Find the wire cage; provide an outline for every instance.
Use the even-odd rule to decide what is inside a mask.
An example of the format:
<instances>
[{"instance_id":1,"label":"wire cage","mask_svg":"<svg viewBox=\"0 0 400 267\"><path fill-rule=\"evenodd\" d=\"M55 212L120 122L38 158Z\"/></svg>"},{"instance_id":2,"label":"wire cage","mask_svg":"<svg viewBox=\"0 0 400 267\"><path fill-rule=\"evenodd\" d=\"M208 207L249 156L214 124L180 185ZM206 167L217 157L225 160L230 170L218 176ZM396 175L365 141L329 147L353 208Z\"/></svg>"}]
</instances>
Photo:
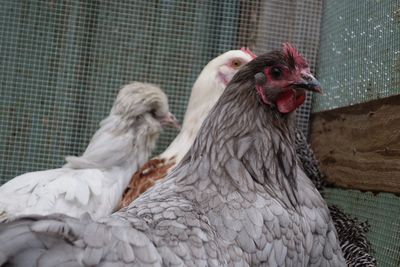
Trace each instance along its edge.
<instances>
[{"instance_id":1,"label":"wire cage","mask_svg":"<svg viewBox=\"0 0 400 267\"><path fill-rule=\"evenodd\" d=\"M192 1L170 0L149 1L139 0L109 1L2 0L0 12L0 77L1 81L0 114L0 184L24 172L58 167L63 164L65 155L77 155L83 151L102 118L108 114L116 93L122 85L135 80L159 84L168 93L171 110L182 120L192 85L202 68L210 59L228 50L248 46L257 54L278 47L285 41L293 42L307 59L324 87L325 95L316 97L313 102L309 96L297 115L297 125L308 134L310 114L400 94L399 40L400 4L397 0L320 1L264 0L204 0ZM400 202L398 196L388 193L376 194L332 188L325 193L328 202L339 205L347 212L371 223L369 235L379 266L400 266ZM162 152L178 132L170 129L160 136L155 154Z\"/></svg>"}]
</instances>

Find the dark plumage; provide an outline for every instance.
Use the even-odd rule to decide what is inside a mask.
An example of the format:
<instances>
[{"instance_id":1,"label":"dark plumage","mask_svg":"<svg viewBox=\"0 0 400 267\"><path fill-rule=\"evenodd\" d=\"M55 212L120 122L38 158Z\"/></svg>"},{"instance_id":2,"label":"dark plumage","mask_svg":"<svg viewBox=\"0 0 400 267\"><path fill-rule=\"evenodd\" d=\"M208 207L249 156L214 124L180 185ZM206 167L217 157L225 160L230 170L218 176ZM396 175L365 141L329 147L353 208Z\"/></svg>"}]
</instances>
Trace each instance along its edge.
<instances>
[{"instance_id":1,"label":"dark plumage","mask_svg":"<svg viewBox=\"0 0 400 267\"><path fill-rule=\"evenodd\" d=\"M323 189L326 183L325 176L319 167L319 163L315 156L302 131L297 128L295 133L296 135L295 143L296 149L296 153L302 168L307 175L314 184L319 191Z\"/></svg>"},{"instance_id":2,"label":"dark plumage","mask_svg":"<svg viewBox=\"0 0 400 267\"><path fill-rule=\"evenodd\" d=\"M368 222L361 222L355 218L353 218L334 205L330 205L329 208L335 227L338 233L340 243L344 256L349 267L374 267L377 265L376 260L371 254L372 250L371 244L367 238L367 234L369 230L369 226Z\"/></svg>"}]
</instances>

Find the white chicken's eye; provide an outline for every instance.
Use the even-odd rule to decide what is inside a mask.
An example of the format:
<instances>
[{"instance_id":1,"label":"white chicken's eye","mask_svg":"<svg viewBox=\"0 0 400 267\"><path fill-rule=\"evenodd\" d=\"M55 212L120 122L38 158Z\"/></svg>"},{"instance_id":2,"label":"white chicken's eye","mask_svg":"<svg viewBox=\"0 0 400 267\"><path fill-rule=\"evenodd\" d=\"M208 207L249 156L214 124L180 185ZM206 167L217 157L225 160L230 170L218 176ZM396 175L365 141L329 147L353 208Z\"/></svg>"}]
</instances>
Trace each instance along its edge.
<instances>
[{"instance_id":1,"label":"white chicken's eye","mask_svg":"<svg viewBox=\"0 0 400 267\"><path fill-rule=\"evenodd\" d=\"M282 76L282 72L281 68L277 67L272 67L270 70L270 76L271 74L272 78L277 79L281 77Z\"/></svg>"},{"instance_id":2,"label":"white chicken's eye","mask_svg":"<svg viewBox=\"0 0 400 267\"><path fill-rule=\"evenodd\" d=\"M241 66L242 65L241 61L237 60L233 60L232 62L232 66L236 68Z\"/></svg>"}]
</instances>

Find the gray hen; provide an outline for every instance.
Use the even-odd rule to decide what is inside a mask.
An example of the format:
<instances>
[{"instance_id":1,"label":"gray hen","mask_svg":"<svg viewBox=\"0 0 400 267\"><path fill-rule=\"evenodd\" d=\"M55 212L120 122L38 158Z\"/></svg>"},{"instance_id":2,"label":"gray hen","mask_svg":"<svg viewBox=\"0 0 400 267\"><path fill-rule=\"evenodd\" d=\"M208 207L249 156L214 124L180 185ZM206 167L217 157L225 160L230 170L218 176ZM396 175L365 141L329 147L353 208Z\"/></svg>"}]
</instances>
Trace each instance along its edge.
<instances>
[{"instance_id":1,"label":"gray hen","mask_svg":"<svg viewBox=\"0 0 400 267\"><path fill-rule=\"evenodd\" d=\"M369 226L367 222L360 222L356 219L345 213L339 208L333 205L329 205L328 207L339 238L342 251L347 264L352 267L372 267L376 266L376 259L371 255L372 251L371 245L366 235L369 230ZM298 129L296 129L296 153L304 171L320 192L323 192L323 188L325 184L325 177L323 173L319 168L319 164L303 133Z\"/></svg>"},{"instance_id":2,"label":"gray hen","mask_svg":"<svg viewBox=\"0 0 400 267\"><path fill-rule=\"evenodd\" d=\"M318 83L311 74L305 61L291 45L285 45L283 50L271 52L260 56L243 67L235 76L204 122L192 147L177 167L162 181L143 194L126 208L96 222L87 217L79 219L61 216L28 217L0 226L0 263L8 263L21 266L235 266L345 266L334 227L325 203L315 187L296 163L294 144L293 112L305 99L305 90L318 90Z\"/></svg>"}]
</instances>

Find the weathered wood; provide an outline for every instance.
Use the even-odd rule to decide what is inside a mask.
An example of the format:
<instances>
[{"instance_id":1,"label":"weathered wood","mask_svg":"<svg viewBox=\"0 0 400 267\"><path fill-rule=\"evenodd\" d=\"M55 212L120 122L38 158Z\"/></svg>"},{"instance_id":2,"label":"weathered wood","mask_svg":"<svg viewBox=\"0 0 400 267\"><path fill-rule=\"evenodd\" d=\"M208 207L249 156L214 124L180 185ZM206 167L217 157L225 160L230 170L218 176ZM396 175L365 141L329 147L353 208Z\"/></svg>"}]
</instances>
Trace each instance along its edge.
<instances>
[{"instance_id":1,"label":"weathered wood","mask_svg":"<svg viewBox=\"0 0 400 267\"><path fill-rule=\"evenodd\" d=\"M352 106L313 114L311 121L311 145L321 163L321 167L326 174L328 182L340 187L371 191L380 191L400 193L400 95L390 97Z\"/></svg>"}]
</instances>

